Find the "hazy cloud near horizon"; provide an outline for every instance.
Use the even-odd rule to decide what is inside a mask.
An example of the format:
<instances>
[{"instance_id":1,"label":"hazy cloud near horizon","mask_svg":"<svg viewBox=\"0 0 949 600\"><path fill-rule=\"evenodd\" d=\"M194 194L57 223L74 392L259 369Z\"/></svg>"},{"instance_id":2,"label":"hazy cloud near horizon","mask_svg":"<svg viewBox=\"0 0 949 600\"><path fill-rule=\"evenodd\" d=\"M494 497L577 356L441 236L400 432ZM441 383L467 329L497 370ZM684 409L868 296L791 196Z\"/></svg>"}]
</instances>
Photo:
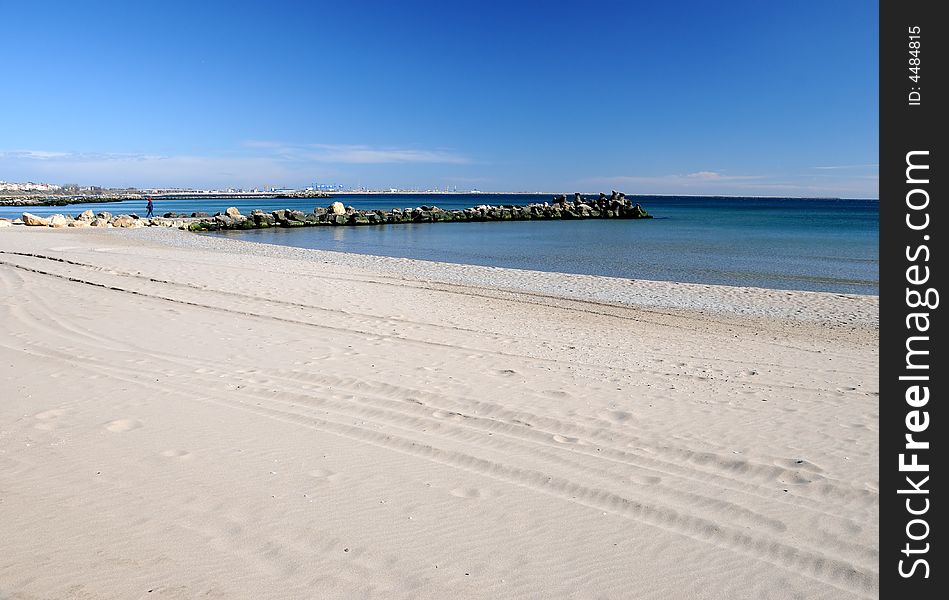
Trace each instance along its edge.
<instances>
[{"instance_id":1,"label":"hazy cloud near horizon","mask_svg":"<svg viewBox=\"0 0 949 600\"><path fill-rule=\"evenodd\" d=\"M591 191L620 189L628 193L667 194L826 196L876 198L878 194L877 165L817 166L803 173L783 174L738 174L708 169L679 174L591 176L529 182L518 188L492 188L492 177L478 174L498 165L483 164L460 153L442 149L398 148L376 148L364 145L296 144L266 141L246 141L233 150L212 155L167 155L140 153L72 152L33 149L0 151L0 180L45 183L75 183L108 187L184 187L205 188L304 187L316 181L368 186L380 189L392 187L444 188L455 184L460 189L480 188L484 191ZM364 172L374 165L394 165L426 173L413 182L394 182L388 177ZM471 173L458 173L459 168L477 169Z\"/></svg>"},{"instance_id":2,"label":"hazy cloud near horizon","mask_svg":"<svg viewBox=\"0 0 949 600\"><path fill-rule=\"evenodd\" d=\"M428 163L433 164L466 164L472 162L469 158L446 150L435 150L408 148L394 148L372 147L365 145L351 145L312 143L298 144L264 141L247 141L241 145L246 148L255 149L268 152L272 155L287 161L321 163L354 164Z\"/></svg>"},{"instance_id":3,"label":"hazy cloud near horizon","mask_svg":"<svg viewBox=\"0 0 949 600\"><path fill-rule=\"evenodd\" d=\"M345 175L339 166L405 163L461 165L471 162L466 157L446 151L409 148L375 148L363 145L299 144L252 141L244 143L240 149L213 155L169 155L134 153L71 152L40 150L18 150L0 151L0 174L4 180L56 183L72 182L109 187L183 187L207 188L284 186L299 187Z\"/></svg>"},{"instance_id":4,"label":"hazy cloud near horizon","mask_svg":"<svg viewBox=\"0 0 949 600\"><path fill-rule=\"evenodd\" d=\"M874 173L860 173L838 177L819 172L809 172L789 174L730 174L714 171L699 171L687 174L614 176L592 177L579 182L582 186L628 188L635 188L637 193L707 195L726 195L818 197L878 198L878 176L875 171L876 165L864 165Z\"/></svg>"}]
</instances>

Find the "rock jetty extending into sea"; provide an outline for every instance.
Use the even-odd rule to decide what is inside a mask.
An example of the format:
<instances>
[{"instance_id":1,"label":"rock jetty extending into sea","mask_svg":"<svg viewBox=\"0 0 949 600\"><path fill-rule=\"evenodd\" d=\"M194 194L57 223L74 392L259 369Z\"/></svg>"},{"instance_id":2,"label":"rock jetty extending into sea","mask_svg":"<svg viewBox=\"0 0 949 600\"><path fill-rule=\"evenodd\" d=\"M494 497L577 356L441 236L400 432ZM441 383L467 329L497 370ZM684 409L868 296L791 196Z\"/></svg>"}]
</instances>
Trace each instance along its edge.
<instances>
[{"instance_id":1,"label":"rock jetty extending into sea","mask_svg":"<svg viewBox=\"0 0 949 600\"><path fill-rule=\"evenodd\" d=\"M592 219L634 219L653 218L637 203L633 203L622 193L613 191L611 195L601 193L595 198L587 198L577 192L571 200L564 195L555 196L552 201L525 205L485 205L455 210L444 210L436 206L421 206L413 208L382 210L359 210L336 201L324 208L319 206L309 213L298 210L282 209L266 213L257 209L245 216L234 206L212 216L206 213L192 213L188 215L165 213L162 217L141 218L136 215L113 215L108 212L94 213L89 209L75 217L59 214L42 217L26 212L17 220L0 219L0 227L12 225L43 226L56 228L73 227L95 227L134 228L150 226L172 227L194 231L242 230L275 227L344 226L420 223Z\"/></svg>"},{"instance_id":2,"label":"rock jetty extending into sea","mask_svg":"<svg viewBox=\"0 0 949 600\"><path fill-rule=\"evenodd\" d=\"M421 206L413 208L382 210L358 210L337 201L325 208L319 207L308 213L298 210L281 209L266 213L257 209L245 217L234 206L212 217L190 223L187 228L192 231L240 230L274 227L345 226L417 223L467 222L616 218L623 219L653 218L637 203L633 203L621 193L614 191L611 195L601 194L596 198L586 198L577 192L571 201L564 195L555 196L553 201L526 205L486 205L454 210L444 210L436 206Z\"/></svg>"},{"instance_id":3,"label":"rock jetty extending into sea","mask_svg":"<svg viewBox=\"0 0 949 600\"><path fill-rule=\"evenodd\" d=\"M149 226L161 226L174 228L187 229L189 224L197 220L193 218L177 218L173 219L161 218L141 218L136 215L114 215L109 212L103 212L95 213L91 210L87 210L76 216L57 214L46 216L38 216L28 212L23 212L20 219L12 220L0 218L0 227L15 225L38 226L56 228L75 228L88 227L111 228L137 228Z\"/></svg>"}]
</instances>

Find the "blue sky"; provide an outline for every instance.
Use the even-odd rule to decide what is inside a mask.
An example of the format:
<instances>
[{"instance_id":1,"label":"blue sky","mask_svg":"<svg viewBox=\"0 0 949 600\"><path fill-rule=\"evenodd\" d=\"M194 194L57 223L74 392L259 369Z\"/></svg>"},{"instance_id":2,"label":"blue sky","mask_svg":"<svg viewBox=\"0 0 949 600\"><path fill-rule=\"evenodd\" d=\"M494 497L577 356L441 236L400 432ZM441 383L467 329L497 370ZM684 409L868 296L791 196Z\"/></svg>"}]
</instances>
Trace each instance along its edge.
<instances>
[{"instance_id":1,"label":"blue sky","mask_svg":"<svg viewBox=\"0 0 949 600\"><path fill-rule=\"evenodd\" d=\"M119 186L301 186L317 181L376 187L476 188L488 191L609 191L649 193L878 197L878 8L876 2L417 2L57 2L1 0L3 92L0 96L0 180Z\"/></svg>"}]
</instances>

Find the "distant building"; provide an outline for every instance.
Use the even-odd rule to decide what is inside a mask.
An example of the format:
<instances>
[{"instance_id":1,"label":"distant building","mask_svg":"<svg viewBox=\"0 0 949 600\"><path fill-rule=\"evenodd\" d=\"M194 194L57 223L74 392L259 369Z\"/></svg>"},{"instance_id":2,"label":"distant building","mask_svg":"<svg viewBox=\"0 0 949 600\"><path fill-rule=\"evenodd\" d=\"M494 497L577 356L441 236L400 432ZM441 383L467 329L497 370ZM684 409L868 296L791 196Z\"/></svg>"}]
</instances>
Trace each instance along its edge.
<instances>
[{"instance_id":1,"label":"distant building","mask_svg":"<svg viewBox=\"0 0 949 600\"><path fill-rule=\"evenodd\" d=\"M39 191L48 192L61 190L63 186L51 184L28 182L23 183L0 181L0 191L18 191L22 192L33 191Z\"/></svg>"}]
</instances>

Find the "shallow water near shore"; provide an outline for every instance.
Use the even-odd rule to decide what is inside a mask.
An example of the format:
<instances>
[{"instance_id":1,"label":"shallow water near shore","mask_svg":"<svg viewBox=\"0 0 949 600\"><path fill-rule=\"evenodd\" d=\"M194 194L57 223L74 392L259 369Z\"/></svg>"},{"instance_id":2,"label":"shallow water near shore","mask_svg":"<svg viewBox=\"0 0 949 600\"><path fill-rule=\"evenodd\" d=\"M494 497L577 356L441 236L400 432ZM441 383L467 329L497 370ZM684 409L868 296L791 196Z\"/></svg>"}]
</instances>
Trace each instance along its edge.
<instances>
[{"instance_id":1,"label":"shallow water near shore","mask_svg":"<svg viewBox=\"0 0 949 600\"><path fill-rule=\"evenodd\" d=\"M656 218L649 220L617 220L496 222L258 230L212 234L271 244L477 265L644 279L861 294L878 294L878 202L861 200L731 199L721 198L637 198ZM358 208L390 208L390 203L341 199ZM438 201L439 205L449 209L457 204ZM432 203L431 198L405 206ZM480 203L467 197L464 206Z\"/></svg>"},{"instance_id":2,"label":"shallow water near shore","mask_svg":"<svg viewBox=\"0 0 949 600\"><path fill-rule=\"evenodd\" d=\"M424 224L233 231L209 234L270 244L466 264L628 278L845 293L878 294L878 259L879 201L871 200L636 196L633 200L639 202L656 218L649 220L535 221L517 222ZM439 195L386 194L382 195L341 195L331 200L226 200L179 199L156 202L156 214L167 212L219 211L234 205L246 214L255 209L293 208L308 211L337 199L360 209L385 209L435 205L447 209L486 204L524 204L549 200L551 196L528 194L515 195L473 194ZM29 211L42 214L90 209L144 214L142 202L124 202L99 206L44 207Z\"/></svg>"}]
</instances>

